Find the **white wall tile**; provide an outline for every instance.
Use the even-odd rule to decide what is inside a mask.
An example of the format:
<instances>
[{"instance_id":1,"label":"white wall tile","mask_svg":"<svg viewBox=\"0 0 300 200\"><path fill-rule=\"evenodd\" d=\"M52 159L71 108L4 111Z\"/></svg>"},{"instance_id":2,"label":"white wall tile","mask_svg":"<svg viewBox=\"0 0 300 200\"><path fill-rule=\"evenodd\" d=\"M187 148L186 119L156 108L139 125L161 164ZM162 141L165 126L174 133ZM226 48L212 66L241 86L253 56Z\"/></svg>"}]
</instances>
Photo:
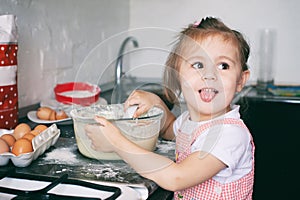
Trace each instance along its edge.
<instances>
[{"instance_id":1,"label":"white wall tile","mask_svg":"<svg viewBox=\"0 0 300 200\"><path fill-rule=\"evenodd\" d=\"M128 29L129 23L129 1L107 0L90 0L86 1L78 0L1 0L0 14L12 14L16 15L19 36L18 41L19 46L18 57L18 81L19 107L37 103L44 99L54 98L53 89L56 84L69 81L85 81L97 84L112 81L113 77L113 64L109 64L116 59L119 46L126 33L120 34ZM98 52L98 57L92 59L91 50ZM87 62L91 63L89 59L94 61L90 66L85 66ZM98 50L94 49L98 46Z\"/></svg>"}]
</instances>

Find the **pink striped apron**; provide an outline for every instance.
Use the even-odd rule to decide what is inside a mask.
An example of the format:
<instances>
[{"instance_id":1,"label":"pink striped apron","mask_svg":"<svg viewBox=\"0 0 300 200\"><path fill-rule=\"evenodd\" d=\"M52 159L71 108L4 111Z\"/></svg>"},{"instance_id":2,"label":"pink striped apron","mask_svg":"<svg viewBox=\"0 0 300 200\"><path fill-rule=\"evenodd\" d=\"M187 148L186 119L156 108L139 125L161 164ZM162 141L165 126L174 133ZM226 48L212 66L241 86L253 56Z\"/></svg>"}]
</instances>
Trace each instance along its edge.
<instances>
[{"instance_id":1,"label":"pink striped apron","mask_svg":"<svg viewBox=\"0 0 300 200\"><path fill-rule=\"evenodd\" d=\"M176 162L180 163L183 160L191 154L191 147L199 135L205 130L215 125L226 124L232 124L237 125L246 129L249 133L251 137L253 165L252 169L247 175L240 179L226 184L222 184L212 179L212 178L202 183L190 188L175 192L174 199L179 200L208 200L212 199L227 200L251 200L252 198L254 179L254 152L255 148L253 140L251 135L249 131L245 125L241 120L230 118L224 118L226 119L212 121L212 122L204 124L197 128L197 129L192 136L194 137L189 140L189 134L184 133L179 130L179 132L176 138ZM178 149L184 150L180 152Z\"/></svg>"}]
</instances>

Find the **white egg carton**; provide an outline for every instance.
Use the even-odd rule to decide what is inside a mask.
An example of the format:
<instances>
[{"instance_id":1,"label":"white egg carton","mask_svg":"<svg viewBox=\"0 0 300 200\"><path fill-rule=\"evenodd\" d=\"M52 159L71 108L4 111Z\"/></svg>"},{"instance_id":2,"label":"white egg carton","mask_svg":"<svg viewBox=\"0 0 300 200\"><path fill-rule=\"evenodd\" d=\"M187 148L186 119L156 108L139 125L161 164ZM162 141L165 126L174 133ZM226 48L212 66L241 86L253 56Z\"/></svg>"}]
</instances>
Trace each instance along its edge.
<instances>
[{"instance_id":1,"label":"white egg carton","mask_svg":"<svg viewBox=\"0 0 300 200\"><path fill-rule=\"evenodd\" d=\"M0 154L0 166L3 166L8 164L9 160L11 160L13 164L17 167L26 167L31 164L32 161L36 159L48 149L48 148L56 143L60 135L60 129L57 128L56 124L52 124L52 125L42 132L33 138L32 142L33 148L34 151L29 153L19 154L21 155L17 156L10 152ZM7 131L2 131L2 134L0 131L0 136L3 134L7 133L11 133L11 135L13 131L11 131L5 130Z\"/></svg>"}]
</instances>

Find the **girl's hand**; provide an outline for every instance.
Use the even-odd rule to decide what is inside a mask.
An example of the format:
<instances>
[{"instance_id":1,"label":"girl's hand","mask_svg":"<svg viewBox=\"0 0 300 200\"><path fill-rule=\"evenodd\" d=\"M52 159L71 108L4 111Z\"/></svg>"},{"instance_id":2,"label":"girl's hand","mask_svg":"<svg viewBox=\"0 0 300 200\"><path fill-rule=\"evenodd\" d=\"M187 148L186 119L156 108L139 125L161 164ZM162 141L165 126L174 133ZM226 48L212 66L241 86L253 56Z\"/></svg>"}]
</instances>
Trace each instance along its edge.
<instances>
[{"instance_id":1,"label":"girl's hand","mask_svg":"<svg viewBox=\"0 0 300 200\"><path fill-rule=\"evenodd\" d=\"M153 93L145 91L140 90L137 90L133 91L125 102L125 110L129 107L133 105L138 105L138 107L133 116L135 118L136 118L145 113L150 109L155 106L163 107L163 103L164 104L160 98L160 97Z\"/></svg>"},{"instance_id":2,"label":"girl's hand","mask_svg":"<svg viewBox=\"0 0 300 200\"><path fill-rule=\"evenodd\" d=\"M116 146L115 141L117 141L118 137L122 137L122 134L121 134L119 129L103 117L96 116L95 119L99 124L95 125L88 125L85 127L86 135L90 138L92 147L94 150L104 152L111 152L115 151Z\"/></svg>"},{"instance_id":3,"label":"girl's hand","mask_svg":"<svg viewBox=\"0 0 300 200\"><path fill-rule=\"evenodd\" d=\"M153 93L145 91L139 90L134 90L125 102L125 110L130 106L134 105L138 105L137 109L133 115L134 118L137 118L141 115L145 113L150 109L155 106L160 108L163 109L164 113L161 123L161 125L160 136L168 140L173 140L174 138L173 128L173 124L175 120L176 119L174 115L168 108L160 97Z\"/></svg>"}]
</instances>

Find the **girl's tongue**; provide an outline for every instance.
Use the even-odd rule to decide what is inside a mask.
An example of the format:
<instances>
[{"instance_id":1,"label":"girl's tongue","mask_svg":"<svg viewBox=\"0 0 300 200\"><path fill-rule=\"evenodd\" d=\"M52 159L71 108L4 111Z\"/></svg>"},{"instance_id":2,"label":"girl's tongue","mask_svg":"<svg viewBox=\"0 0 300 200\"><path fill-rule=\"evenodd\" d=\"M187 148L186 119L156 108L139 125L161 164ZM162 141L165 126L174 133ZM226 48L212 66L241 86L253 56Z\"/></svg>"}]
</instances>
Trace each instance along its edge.
<instances>
[{"instance_id":1,"label":"girl's tongue","mask_svg":"<svg viewBox=\"0 0 300 200\"><path fill-rule=\"evenodd\" d=\"M204 88L200 90L199 91L201 99L205 102L209 102L212 101L212 100L216 95L218 92L218 91L212 88Z\"/></svg>"}]
</instances>

